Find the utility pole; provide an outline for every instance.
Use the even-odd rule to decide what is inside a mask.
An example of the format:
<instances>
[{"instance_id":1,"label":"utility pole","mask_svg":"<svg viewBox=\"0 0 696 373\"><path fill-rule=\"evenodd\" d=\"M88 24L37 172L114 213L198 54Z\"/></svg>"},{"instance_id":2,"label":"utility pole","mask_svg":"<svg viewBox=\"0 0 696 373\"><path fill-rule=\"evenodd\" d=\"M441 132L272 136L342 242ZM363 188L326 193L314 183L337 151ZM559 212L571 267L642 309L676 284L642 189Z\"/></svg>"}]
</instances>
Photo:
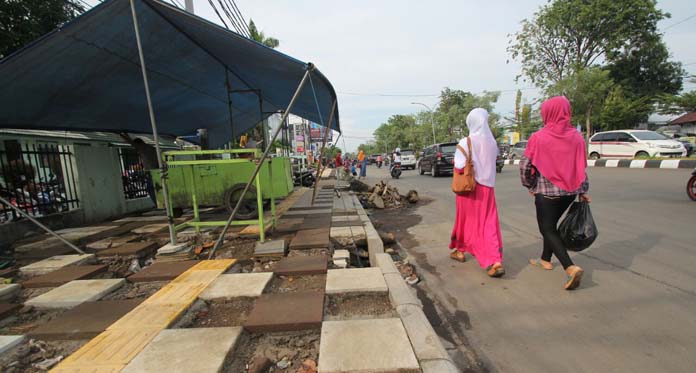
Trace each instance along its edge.
<instances>
[{"instance_id":1,"label":"utility pole","mask_svg":"<svg viewBox=\"0 0 696 373\"><path fill-rule=\"evenodd\" d=\"M190 13L193 14L194 14L194 11L193 0L185 0L185 10Z\"/></svg>"}]
</instances>

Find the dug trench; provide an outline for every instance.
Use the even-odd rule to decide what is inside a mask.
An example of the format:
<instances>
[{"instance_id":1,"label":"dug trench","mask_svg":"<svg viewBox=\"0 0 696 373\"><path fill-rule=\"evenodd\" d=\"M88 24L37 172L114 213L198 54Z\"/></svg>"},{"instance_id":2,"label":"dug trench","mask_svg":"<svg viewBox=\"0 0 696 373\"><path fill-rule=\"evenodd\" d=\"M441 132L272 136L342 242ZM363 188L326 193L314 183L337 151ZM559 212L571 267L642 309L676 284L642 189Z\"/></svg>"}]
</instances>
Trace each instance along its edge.
<instances>
[{"instance_id":1,"label":"dug trench","mask_svg":"<svg viewBox=\"0 0 696 373\"><path fill-rule=\"evenodd\" d=\"M418 277L422 280L413 286L419 299L423 305L423 310L428 320L442 341L445 348L459 369L465 372L489 372L489 367L484 358L477 353L469 342L466 332L472 328L468 315L465 311L459 310L451 312L429 287L422 275ZM391 244L385 244L385 252L391 255L399 269L404 268L410 264L416 272L424 271L439 278L440 274L435 266L431 265L424 254L419 254L410 249L420 245L417 239L409 232L409 228L413 227L421 223L422 218L417 209L433 201L422 197L417 206L406 206L396 209L376 209L370 210L370 217L374 226L382 236L393 234L395 242ZM450 303L456 304L456 300L448 299Z\"/></svg>"}]
</instances>

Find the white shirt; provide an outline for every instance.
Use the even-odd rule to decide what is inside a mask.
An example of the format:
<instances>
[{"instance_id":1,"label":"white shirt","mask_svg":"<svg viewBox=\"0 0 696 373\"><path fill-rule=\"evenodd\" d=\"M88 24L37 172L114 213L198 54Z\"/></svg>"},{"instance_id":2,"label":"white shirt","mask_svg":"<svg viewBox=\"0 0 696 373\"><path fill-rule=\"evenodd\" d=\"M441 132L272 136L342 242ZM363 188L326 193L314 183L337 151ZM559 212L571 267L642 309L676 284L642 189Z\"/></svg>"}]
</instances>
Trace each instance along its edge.
<instances>
[{"instance_id":1,"label":"white shirt","mask_svg":"<svg viewBox=\"0 0 696 373\"><path fill-rule=\"evenodd\" d=\"M401 161L401 156L396 154L395 152L394 157L394 162L396 163L400 163Z\"/></svg>"}]
</instances>

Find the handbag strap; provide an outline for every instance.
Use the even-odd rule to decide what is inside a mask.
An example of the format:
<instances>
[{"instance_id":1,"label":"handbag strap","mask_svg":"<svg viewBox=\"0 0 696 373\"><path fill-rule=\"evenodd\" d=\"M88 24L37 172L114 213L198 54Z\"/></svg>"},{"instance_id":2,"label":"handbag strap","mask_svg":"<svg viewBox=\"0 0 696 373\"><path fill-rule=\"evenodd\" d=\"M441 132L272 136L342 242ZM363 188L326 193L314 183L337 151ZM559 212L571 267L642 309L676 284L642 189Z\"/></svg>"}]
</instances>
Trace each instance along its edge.
<instances>
[{"instance_id":1,"label":"handbag strap","mask_svg":"<svg viewBox=\"0 0 696 373\"><path fill-rule=\"evenodd\" d=\"M470 137L467 137L468 155L467 154L462 146L458 144L456 146L459 151L465 156L466 160L466 164L472 164L471 153L472 155L472 146Z\"/></svg>"}]
</instances>

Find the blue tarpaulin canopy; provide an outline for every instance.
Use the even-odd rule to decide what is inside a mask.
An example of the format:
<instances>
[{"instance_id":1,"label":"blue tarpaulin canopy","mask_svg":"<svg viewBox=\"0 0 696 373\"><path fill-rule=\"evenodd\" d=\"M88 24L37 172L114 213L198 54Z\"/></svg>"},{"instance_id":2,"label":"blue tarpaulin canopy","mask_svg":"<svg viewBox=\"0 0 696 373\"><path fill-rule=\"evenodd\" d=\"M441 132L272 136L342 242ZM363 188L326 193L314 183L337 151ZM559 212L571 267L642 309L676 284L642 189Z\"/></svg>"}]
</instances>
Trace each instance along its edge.
<instances>
[{"instance_id":1,"label":"blue tarpaulin canopy","mask_svg":"<svg viewBox=\"0 0 696 373\"><path fill-rule=\"evenodd\" d=\"M262 119L285 109L309 65L222 28L203 19L157 0L135 0L155 115L160 133L177 136L193 134L199 127L208 129L211 146L217 147L248 130ZM0 61L0 128L42 129L147 133L151 130L129 0L106 0L78 18ZM336 94L328 79L315 67L291 112L316 123L327 123ZM330 126L339 132L338 109Z\"/></svg>"}]
</instances>

